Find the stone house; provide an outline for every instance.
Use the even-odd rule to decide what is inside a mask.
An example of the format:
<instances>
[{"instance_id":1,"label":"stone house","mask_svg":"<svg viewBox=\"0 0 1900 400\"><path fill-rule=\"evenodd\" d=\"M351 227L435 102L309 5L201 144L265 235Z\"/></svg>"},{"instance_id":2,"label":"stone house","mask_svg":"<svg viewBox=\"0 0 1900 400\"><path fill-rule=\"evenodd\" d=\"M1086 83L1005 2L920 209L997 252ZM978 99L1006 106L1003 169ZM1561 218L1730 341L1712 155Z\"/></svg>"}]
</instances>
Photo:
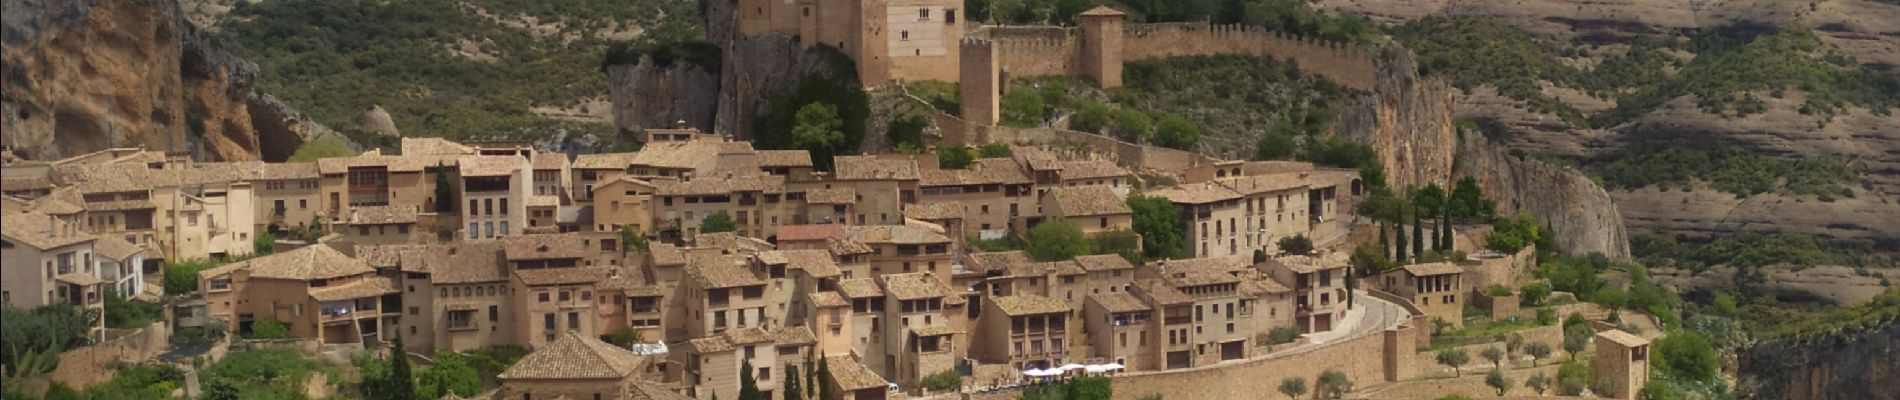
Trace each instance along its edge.
<instances>
[{"instance_id":1,"label":"stone house","mask_svg":"<svg viewBox=\"0 0 1900 400\"><path fill-rule=\"evenodd\" d=\"M1294 310L1295 320L1303 333L1328 332L1344 315L1347 306L1345 280L1350 278L1347 274L1347 264L1343 254L1334 253L1324 257L1298 256L1288 256L1269 259L1262 267L1263 271L1280 285L1290 287L1294 292Z\"/></svg>"},{"instance_id":2,"label":"stone house","mask_svg":"<svg viewBox=\"0 0 1900 400\"><path fill-rule=\"evenodd\" d=\"M1033 196L1034 186L1028 175L1024 173L1014 160L1004 158L977 159L964 169L947 169L925 168L920 171L918 202L922 204L957 204L962 206L966 229L975 229L968 232L959 231L958 235L974 234L980 237L991 238L1007 233L1017 223L1017 219L1036 215L1037 199Z\"/></svg>"},{"instance_id":3,"label":"stone house","mask_svg":"<svg viewBox=\"0 0 1900 400\"><path fill-rule=\"evenodd\" d=\"M0 260L7 268L0 268L0 304L23 309L52 304L70 304L83 309L102 310L106 280L102 279L95 263L97 237L81 230L79 224L38 213L29 212L5 216L5 223L0 226ZM103 329L102 317L94 330Z\"/></svg>"},{"instance_id":4,"label":"stone house","mask_svg":"<svg viewBox=\"0 0 1900 400\"><path fill-rule=\"evenodd\" d=\"M1088 185L1085 186L1053 188L1042 194L1041 207L1044 215L1050 220L1066 221L1075 225L1087 236L1092 237L1102 232L1117 231L1132 231L1132 211L1127 205L1124 199L1116 194L1110 187L1103 185Z\"/></svg>"},{"instance_id":5,"label":"stone house","mask_svg":"<svg viewBox=\"0 0 1900 400\"><path fill-rule=\"evenodd\" d=\"M669 341L711 336L728 330L749 327L772 326L775 321L768 321L766 311L770 305L766 297L768 282L750 268L750 263L744 256L722 255L709 255L690 259L685 278L679 287L681 303L687 317L678 322L684 326L684 336L677 338L669 336Z\"/></svg>"},{"instance_id":6,"label":"stone house","mask_svg":"<svg viewBox=\"0 0 1900 400\"><path fill-rule=\"evenodd\" d=\"M592 231L599 232L617 232L623 228L630 228L637 235L644 237L654 234L653 223L658 222L654 218L654 196L657 190L651 182L627 176L622 176L601 184L593 189L594 199L592 209L593 222Z\"/></svg>"},{"instance_id":7,"label":"stone house","mask_svg":"<svg viewBox=\"0 0 1900 400\"><path fill-rule=\"evenodd\" d=\"M737 397L741 386L741 366L749 365L758 390L768 399L781 397L775 391L783 387L783 380L788 378L789 366L802 366L816 341L811 331L805 327L762 327L754 326L728 330L714 335L687 340L673 355L676 362L684 367L682 383L686 386L686 394L699 399L711 399L723 394L729 398Z\"/></svg>"},{"instance_id":8,"label":"stone house","mask_svg":"<svg viewBox=\"0 0 1900 400\"><path fill-rule=\"evenodd\" d=\"M418 216L416 210L389 206L355 207L349 216L335 225L335 230L341 233L345 239L353 243L363 245L386 245L415 243L434 239L422 230L417 228Z\"/></svg>"},{"instance_id":9,"label":"stone house","mask_svg":"<svg viewBox=\"0 0 1900 400\"><path fill-rule=\"evenodd\" d=\"M459 236L471 240L491 239L519 234L529 226L527 209L529 194L534 187L529 159L518 156L464 156L459 161L461 188L458 199L467 206L460 214L462 222L468 226Z\"/></svg>"},{"instance_id":10,"label":"stone house","mask_svg":"<svg viewBox=\"0 0 1900 400\"><path fill-rule=\"evenodd\" d=\"M309 225L321 217L322 194L320 190L318 167L317 163L264 163L257 171L252 186L257 212L254 218L260 232L267 231L282 232L299 228L313 228Z\"/></svg>"},{"instance_id":11,"label":"stone house","mask_svg":"<svg viewBox=\"0 0 1900 400\"><path fill-rule=\"evenodd\" d=\"M789 36L806 46L822 45L836 48L856 62L859 78L865 86L875 86L891 80L936 80L957 82L959 75L960 44L966 30L967 15L961 12L962 2L949 0L806 0L787 2L744 0L737 4L739 34L748 37L769 34Z\"/></svg>"},{"instance_id":12,"label":"stone house","mask_svg":"<svg viewBox=\"0 0 1900 400\"><path fill-rule=\"evenodd\" d=\"M835 169L832 181L824 183L824 188L852 188L856 196L855 213L844 223L851 225L885 225L902 223L902 206L917 202L921 173L916 161L908 158L885 158L878 156L840 156L834 158Z\"/></svg>"},{"instance_id":13,"label":"stone house","mask_svg":"<svg viewBox=\"0 0 1900 400\"><path fill-rule=\"evenodd\" d=\"M503 257L509 267L509 291L516 316L513 335L518 343L532 348L553 341L558 333L572 331L593 337L606 332L597 326L597 285L612 273L607 269L580 265L587 248L573 235L524 235L502 238ZM458 327L457 318L475 319L475 310L450 310L448 327Z\"/></svg>"},{"instance_id":14,"label":"stone house","mask_svg":"<svg viewBox=\"0 0 1900 400\"><path fill-rule=\"evenodd\" d=\"M654 360L576 332L564 332L545 346L537 348L497 376L501 386L489 399L539 399L678 400L689 398L653 381L664 376L665 360Z\"/></svg>"},{"instance_id":15,"label":"stone house","mask_svg":"<svg viewBox=\"0 0 1900 400\"><path fill-rule=\"evenodd\" d=\"M1182 214L1182 219L1187 225L1185 241L1194 257L1221 257L1252 254L1251 248L1240 247L1242 237L1240 221L1247 216L1241 206L1242 195L1226 186L1218 183L1209 182L1196 184L1188 184L1149 193L1151 195L1167 198Z\"/></svg>"},{"instance_id":16,"label":"stone house","mask_svg":"<svg viewBox=\"0 0 1900 400\"><path fill-rule=\"evenodd\" d=\"M1463 297L1470 289L1464 284L1464 269L1450 262L1407 265L1401 268L1383 273L1370 279L1378 289L1406 298L1432 318L1446 323L1455 328L1463 326L1463 313L1468 300Z\"/></svg>"},{"instance_id":17,"label":"stone house","mask_svg":"<svg viewBox=\"0 0 1900 400\"><path fill-rule=\"evenodd\" d=\"M1065 364L1070 360L1069 345L1064 341L1069 338L1068 321L1071 309L1062 300L1028 294L984 297L983 309L979 316L978 330L972 341L972 356L983 362L1009 365L1017 371L1032 368L1049 368Z\"/></svg>"},{"instance_id":18,"label":"stone house","mask_svg":"<svg viewBox=\"0 0 1900 400\"><path fill-rule=\"evenodd\" d=\"M1131 371L1154 370L1159 368L1155 361L1159 346L1149 333L1160 322L1155 319L1154 306L1132 293L1118 292L1114 293L1091 294L1087 298L1081 315L1090 343L1090 352L1085 354L1087 362L1097 364L1113 362L1124 365Z\"/></svg>"},{"instance_id":19,"label":"stone house","mask_svg":"<svg viewBox=\"0 0 1900 400\"><path fill-rule=\"evenodd\" d=\"M376 270L362 260L348 256L326 245L313 245L203 270L198 273L199 286L205 290L206 307L209 317L223 320L236 333L250 333L254 323L264 319L273 319L285 325L291 337L315 339L322 343L376 343L389 335L395 319L384 314L398 314L398 285L393 279L377 274Z\"/></svg>"}]
</instances>

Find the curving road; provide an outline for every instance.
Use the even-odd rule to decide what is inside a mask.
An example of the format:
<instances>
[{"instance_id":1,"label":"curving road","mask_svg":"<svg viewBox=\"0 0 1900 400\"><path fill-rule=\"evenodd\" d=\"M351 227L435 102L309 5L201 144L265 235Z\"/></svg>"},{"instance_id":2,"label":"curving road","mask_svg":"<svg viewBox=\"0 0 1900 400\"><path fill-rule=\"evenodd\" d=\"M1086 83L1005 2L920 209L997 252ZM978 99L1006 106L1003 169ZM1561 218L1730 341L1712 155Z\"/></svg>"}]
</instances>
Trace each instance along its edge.
<instances>
[{"instance_id":1,"label":"curving road","mask_svg":"<svg viewBox=\"0 0 1900 400\"><path fill-rule=\"evenodd\" d=\"M1363 291L1354 291L1354 308L1348 311L1342 323L1331 331L1311 334L1307 335L1309 343L1282 351L1302 351L1323 346L1328 343L1343 339L1355 338L1367 334L1382 331L1399 325L1408 315L1404 308L1396 304L1373 297Z\"/></svg>"}]
</instances>

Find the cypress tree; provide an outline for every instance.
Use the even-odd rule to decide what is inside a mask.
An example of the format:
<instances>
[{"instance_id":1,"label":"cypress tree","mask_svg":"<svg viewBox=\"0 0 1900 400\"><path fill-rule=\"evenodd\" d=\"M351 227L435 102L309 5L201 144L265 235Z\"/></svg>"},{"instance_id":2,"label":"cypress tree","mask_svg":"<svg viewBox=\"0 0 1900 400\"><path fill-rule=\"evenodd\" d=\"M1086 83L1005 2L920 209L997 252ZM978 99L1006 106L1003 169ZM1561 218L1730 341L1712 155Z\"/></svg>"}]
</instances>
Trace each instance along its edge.
<instances>
[{"instance_id":1,"label":"cypress tree","mask_svg":"<svg viewBox=\"0 0 1900 400\"><path fill-rule=\"evenodd\" d=\"M1378 230L1379 234L1379 244L1381 256L1385 256L1391 253L1391 249L1389 239L1388 227L1385 221L1379 221L1379 226Z\"/></svg>"},{"instance_id":2,"label":"cypress tree","mask_svg":"<svg viewBox=\"0 0 1900 400\"><path fill-rule=\"evenodd\" d=\"M1449 206L1441 210L1440 227L1440 235L1442 239L1442 245L1441 250L1450 250L1454 248L1453 231L1450 221L1450 215Z\"/></svg>"},{"instance_id":3,"label":"cypress tree","mask_svg":"<svg viewBox=\"0 0 1900 400\"><path fill-rule=\"evenodd\" d=\"M805 391L804 396L810 398L818 396L816 380L818 375L814 362L815 354L818 350L814 349L807 353L807 357L805 361Z\"/></svg>"},{"instance_id":4,"label":"cypress tree","mask_svg":"<svg viewBox=\"0 0 1900 400\"><path fill-rule=\"evenodd\" d=\"M1416 205L1412 207L1414 222L1412 230L1412 243L1413 255L1421 259L1426 251L1424 244L1424 237L1422 225L1422 217Z\"/></svg>"},{"instance_id":5,"label":"cypress tree","mask_svg":"<svg viewBox=\"0 0 1900 400\"><path fill-rule=\"evenodd\" d=\"M803 394L800 389L800 381L803 379L800 374L801 371L797 365L787 365L786 377L783 389L783 400L801 400Z\"/></svg>"},{"instance_id":6,"label":"cypress tree","mask_svg":"<svg viewBox=\"0 0 1900 400\"><path fill-rule=\"evenodd\" d=\"M819 398L815 400L835 400L840 399L835 392L830 383L833 379L832 375L829 370L828 362L819 363Z\"/></svg>"},{"instance_id":7,"label":"cypress tree","mask_svg":"<svg viewBox=\"0 0 1900 400\"><path fill-rule=\"evenodd\" d=\"M1403 222L1395 224L1394 231L1395 237L1395 247L1394 260L1402 265L1406 263L1408 253L1407 248L1407 239ZM1402 217L1399 219L1402 221Z\"/></svg>"},{"instance_id":8,"label":"cypress tree","mask_svg":"<svg viewBox=\"0 0 1900 400\"><path fill-rule=\"evenodd\" d=\"M392 360L390 380L387 394L389 399L413 399L415 395L414 382L400 333L395 339L391 350Z\"/></svg>"},{"instance_id":9,"label":"cypress tree","mask_svg":"<svg viewBox=\"0 0 1900 400\"><path fill-rule=\"evenodd\" d=\"M439 213L448 213L452 211L457 203L453 197L453 190L447 172L447 168L444 164L439 163L436 169L435 196L435 211Z\"/></svg>"},{"instance_id":10,"label":"cypress tree","mask_svg":"<svg viewBox=\"0 0 1900 400\"><path fill-rule=\"evenodd\" d=\"M738 400L769 400L762 398L762 394L757 387L757 383L753 375L753 368L748 359L742 362L742 368L740 372L740 380L741 386L739 390Z\"/></svg>"}]
</instances>

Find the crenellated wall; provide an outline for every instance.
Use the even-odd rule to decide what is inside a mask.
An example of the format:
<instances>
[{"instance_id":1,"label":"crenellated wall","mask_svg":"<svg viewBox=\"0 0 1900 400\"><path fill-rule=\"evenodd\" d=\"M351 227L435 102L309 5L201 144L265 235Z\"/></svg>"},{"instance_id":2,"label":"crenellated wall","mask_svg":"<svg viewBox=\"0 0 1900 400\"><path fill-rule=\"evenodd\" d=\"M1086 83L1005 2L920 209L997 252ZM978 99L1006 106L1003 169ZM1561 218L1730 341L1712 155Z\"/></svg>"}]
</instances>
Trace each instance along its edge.
<instances>
[{"instance_id":1,"label":"crenellated wall","mask_svg":"<svg viewBox=\"0 0 1900 400\"><path fill-rule=\"evenodd\" d=\"M1321 76L1347 87L1371 92L1374 88L1376 66L1373 50L1340 43L1285 36L1262 27L1241 25L1213 25L1206 22L1181 23L1130 24L1123 31L1123 61L1131 61L1179 56L1221 54L1244 54L1270 57L1295 62L1302 71Z\"/></svg>"}]
</instances>

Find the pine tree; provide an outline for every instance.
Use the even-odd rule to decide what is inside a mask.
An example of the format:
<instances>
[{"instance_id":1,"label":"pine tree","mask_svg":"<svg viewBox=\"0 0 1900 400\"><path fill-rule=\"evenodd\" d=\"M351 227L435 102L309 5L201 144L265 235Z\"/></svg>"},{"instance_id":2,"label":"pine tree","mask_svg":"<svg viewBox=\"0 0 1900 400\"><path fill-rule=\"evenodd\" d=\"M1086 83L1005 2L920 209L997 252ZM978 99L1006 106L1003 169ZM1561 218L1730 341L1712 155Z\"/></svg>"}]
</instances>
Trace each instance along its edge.
<instances>
[{"instance_id":1,"label":"pine tree","mask_svg":"<svg viewBox=\"0 0 1900 400\"><path fill-rule=\"evenodd\" d=\"M395 339L391 351L392 362L387 394L389 399L413 399L415 395L414 382L400 333Z\"/></svg>"},{"instance_id":2,"label":"pine tree","mask_svg":"<svg viewBox=\"0 0 1900 400\"><path fill-rule=\"evenodd\" d=\"M1402 265L1406 263L1408 253L1407 248L1408 241L1406 237L1404 225L1401 223L1396 223L1394 228L1395 240L1395 251L1393 260Z\"/></svg>"},{"instance_id":3,"label":"pine tree","mask_svg":"<svg viewBox=\"0 0 1900 400\"><path fill-rule=\"evenodd\" d=\"M1450 221L1450 207L1441 208L1440 229L1440 235L1442 239L1442 246L1439 250L1450 250L1454 248L1453 231Z\"/></svg>"},{"instance_id":4,"label":"pine tree","mask_svg":"<svg viewBox=\"0 0 1900 400\"><path fill-rule=\"evenodd\" d=\"M457 203L453 197L453 189L449 180L446 165L439 163L436 169L435 196L435 211L439 213L448 213L452 211Z\"/></svg>"},{"instance_id":5,"label":"pine tree","mask_svg":"<svg viewBox=\"0 0 1900 400\"><path fill-rule=\"evenodd\" d=\"M1389 239L1388 227L1385 221L1379 221L1379 244L1381 256L1384 256L1391 253L1391 247Z\"/></svg>"},{"instance_id":6,"label":"pine tree","mask_svg":"<svg viewBox=\"0 0 1900 400\"><path fill-rule=\"evenodd\" d=\"M1421 215L1415 204L1413 210L1414 223L1412 230L1412 243L1413 255L1418 258L1422 258L1426 250L1424 243L1424 238Z\"/></svg>"},{"instance_id":7,"label":"pine tree","mask_svg":"<svg viewBox=\"0 0 1900 400\"><path fill-rule=\"evenodd\" d=\"M815 400L835 400L839 399L838 395L834 392L833 386L829 383L833 381L833 377L829 369L828 362L821 362L819 365L819 398Z\"/></svg>"},{"instance_id":8,"label":"pine tree","mask_svg":"<svg viewBox=\"0 0 1900 400\"><path fill-rule=\"evenodd\" d=\"M738 400L770 400L762 398L762 394L757 387L757 383L753 375L753 368L748 359L742 363L742 368L740 372L740 381L741 385L739 391Z\"/></svg>"},{"instance_id":9,"label":"pine tree","mask_svg":"<svg viewBox=\"0 0 1900 400\"><path fill-rule=\"evenodd\" d=\"M805 378L805 397L812 398L818 395L817 391L818 389L816 381L818 375L814 365L814 360L817 349L807 352L804 371L806 371Z\"/></svg>"}]
</instances>

